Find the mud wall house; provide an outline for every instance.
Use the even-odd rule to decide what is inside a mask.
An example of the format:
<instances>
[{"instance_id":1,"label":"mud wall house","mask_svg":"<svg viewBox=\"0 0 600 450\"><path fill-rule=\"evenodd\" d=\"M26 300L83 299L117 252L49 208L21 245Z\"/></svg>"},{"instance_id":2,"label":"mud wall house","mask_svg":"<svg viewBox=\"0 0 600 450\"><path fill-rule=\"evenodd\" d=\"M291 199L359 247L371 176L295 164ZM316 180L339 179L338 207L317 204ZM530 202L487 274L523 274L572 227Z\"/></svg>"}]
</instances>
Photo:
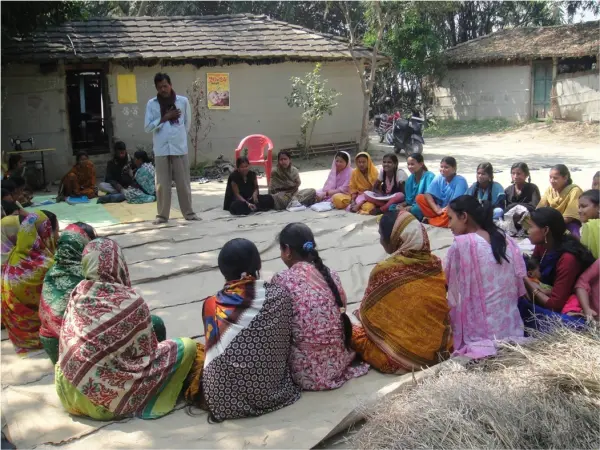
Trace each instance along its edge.
<instances>
[{"instance_id":1,"label":"mud wall house","mask_svg":"<svg viewBox=\"0 0 600 450\"><path fill-rule=\"evenodd\" d=\"M260 16L236 15L204 17L153 17L105 18L65 24L24 38L2 43L2 147L10 149L10 137L34 138L37 147L53 147L57 149L46 166L50 180L55 180L69 169L78 150L86 150L98 163L109 159L115 140L123 140L132 152L139 146L151 149L152 136L144 132L144 115L147 101L156 95L153 79L156 72L168 72L177 93L185 96L196 78L202 80L206 89L207 73L227 73L229 77L230 100L229 109L209 110L210 130L194 156L190 140L190 158L197 161L211 160L222 154L231 159L241 139L249 134L263 134L271 137L277 149L295 147L300 139L301 110L288 108L285 98L291 92L291 76L302 76L313 69L316 62L323 63L322 73L329 86L342 94L333 115L325 117L317 126L313 138L313 144L325 144L358 140L361 127L362 93L359 80L346 43L338 38ZM356 49L359 55L370 58L368 49Z\"/></svg>"},{"instance_id":2,"label":"mud wall house","mask_svg":"<svg viewBox=\"0 0 600 450\"><path fill-rule=\"evenodd\" d=\"M445 53L448 71L445 77L435 90L434 114L440 118L477 119L501 117L512 120L545 119L550 113L553 118L584 121L600 121L600 97L598 55L600 50L600 23L595 21L571 25L531 28L518 28L500 31L472 40L449 49Z\"/></svg>"}]
</instances>

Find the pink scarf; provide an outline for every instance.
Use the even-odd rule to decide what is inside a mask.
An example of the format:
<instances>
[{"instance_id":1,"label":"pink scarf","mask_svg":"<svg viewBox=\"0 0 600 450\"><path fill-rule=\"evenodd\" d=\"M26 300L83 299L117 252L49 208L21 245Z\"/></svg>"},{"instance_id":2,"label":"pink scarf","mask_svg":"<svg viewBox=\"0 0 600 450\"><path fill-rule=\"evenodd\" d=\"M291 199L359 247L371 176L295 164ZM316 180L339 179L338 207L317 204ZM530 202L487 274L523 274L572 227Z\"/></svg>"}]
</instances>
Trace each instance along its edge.
<instances>
[{"instance_id":1,"label":"pink scarf","mask_svg":"<svg viewBox=\"0 0 600 450\"><path fill-rule=\"evenodd\" d=\"M348 154L348 163L346 167L342 172L338 173L337 172L335 161L335 156L334 158L330 172L323 188L323 192L334 190L338 190L342 193L349 193L349 184L351 176L352 170L350 161L350 157Z\"/></svg>"}]
</instances>

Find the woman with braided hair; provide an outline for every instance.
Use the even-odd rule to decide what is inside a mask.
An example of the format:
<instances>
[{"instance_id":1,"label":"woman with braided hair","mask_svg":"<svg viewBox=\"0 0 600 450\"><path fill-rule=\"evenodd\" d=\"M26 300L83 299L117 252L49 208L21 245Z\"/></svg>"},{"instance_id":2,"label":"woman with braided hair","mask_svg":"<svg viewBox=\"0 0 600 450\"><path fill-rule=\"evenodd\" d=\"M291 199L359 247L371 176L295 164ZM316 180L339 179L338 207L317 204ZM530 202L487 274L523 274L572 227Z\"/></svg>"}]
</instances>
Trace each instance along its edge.
<instances>
[{"instance_id":1,"label":"woman with braided hair","mask_svg":"<svg viewBox=\"0 0 600 450\"><path fill-rule=\"evenodd\" d=\"M466 194L475 197L480 203L487 202L493 207L493 217L495 221L502 217L506 203L506 195L503 188L499 183L494 181L494 173L492 164L488 162L478 164L477 171L477 181L471 185Z\"/></svg>"},{"instance_id":2,"label":"woman with braided hair","mask_svg":"<svg viewBox=\"0 0 600 450\"><path fill-rule=\"evenodd\" d=\"M346 311L347 300L338 275L325 266L318 252L313 233L308 226L301 223L291 223L286 226L279 235L281 258L288 268L273 277L272 282L287 289L292 295L294 314L292 326L292 349L290 359L293 380L303 389L312 391L337 389L350 379L361 376L367 373L369 366L364 363L353 364L356 355L350 348L352 329L351 323Z\"/></svg>"}]
</instances>

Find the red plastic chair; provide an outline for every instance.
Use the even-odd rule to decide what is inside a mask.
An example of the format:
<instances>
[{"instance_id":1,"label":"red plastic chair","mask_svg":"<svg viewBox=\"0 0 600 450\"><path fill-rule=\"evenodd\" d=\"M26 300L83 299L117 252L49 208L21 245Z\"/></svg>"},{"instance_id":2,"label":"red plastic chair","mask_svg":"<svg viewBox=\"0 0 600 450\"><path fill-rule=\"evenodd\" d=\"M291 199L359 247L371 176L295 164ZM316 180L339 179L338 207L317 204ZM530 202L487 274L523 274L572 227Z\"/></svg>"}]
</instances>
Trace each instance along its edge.
<instances>
[{"instance_id":1,"label":"red plastic chair","mask_svg":"<svg viewBox=\"0 0 600 450\"><path fill-rule=\"evenodd\" d=\"M248 151L247 156L250 162L250 165L259 166L264 166L266 174L267 182L270 185L272 165L272 155L274 147L273 143L270 138L263 135L251 135L244 138L240 143L235 151L235 160L241 156L244 149ZM265 159L265 148L267 148L267 155Z\"/></svg>"}]
</instances>

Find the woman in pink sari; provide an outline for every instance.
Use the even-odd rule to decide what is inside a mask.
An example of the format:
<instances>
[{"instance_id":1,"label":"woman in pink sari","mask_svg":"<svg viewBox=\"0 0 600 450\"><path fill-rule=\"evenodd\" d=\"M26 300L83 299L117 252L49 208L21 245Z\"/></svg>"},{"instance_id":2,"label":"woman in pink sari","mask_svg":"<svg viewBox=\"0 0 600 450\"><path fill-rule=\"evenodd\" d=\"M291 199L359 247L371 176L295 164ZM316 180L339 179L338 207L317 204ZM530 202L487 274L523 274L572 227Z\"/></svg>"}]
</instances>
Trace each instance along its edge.
<instances>
[{"instance_id":1,"label":"woman in pink sari","mask_svg":"<svg viewBox=\"0 0 600 450\"><path fill-rule=\"evenodd\" d=\"M526 293L524 282L526 271L524 261L515 242L504 234L494 223L492 209L488 204L482 205L474 197L465 195L457 198L450 203L448 208L449 226L456 237L447 255L445 262L451 323L454 341L454 355L464 355L476 359L496 354L496 342L502 340L519 341L524 338L524 325L518 309L518 298Z\"/></svg>"},{"instance_id":2,"label":"woman in pink sari","mask_svg":"<svg viewBox=\"0 0 600 450\"><path fill-rule=\"evenodd\" d=\"M339 193L348 194L349 192L349 186L352 169L350 161L350 155L344 151L338 151L334 158L330 172L323 188L317 191L317 202L327 201L331 199L332 196Z\"/></svg>"}]
</instances>

